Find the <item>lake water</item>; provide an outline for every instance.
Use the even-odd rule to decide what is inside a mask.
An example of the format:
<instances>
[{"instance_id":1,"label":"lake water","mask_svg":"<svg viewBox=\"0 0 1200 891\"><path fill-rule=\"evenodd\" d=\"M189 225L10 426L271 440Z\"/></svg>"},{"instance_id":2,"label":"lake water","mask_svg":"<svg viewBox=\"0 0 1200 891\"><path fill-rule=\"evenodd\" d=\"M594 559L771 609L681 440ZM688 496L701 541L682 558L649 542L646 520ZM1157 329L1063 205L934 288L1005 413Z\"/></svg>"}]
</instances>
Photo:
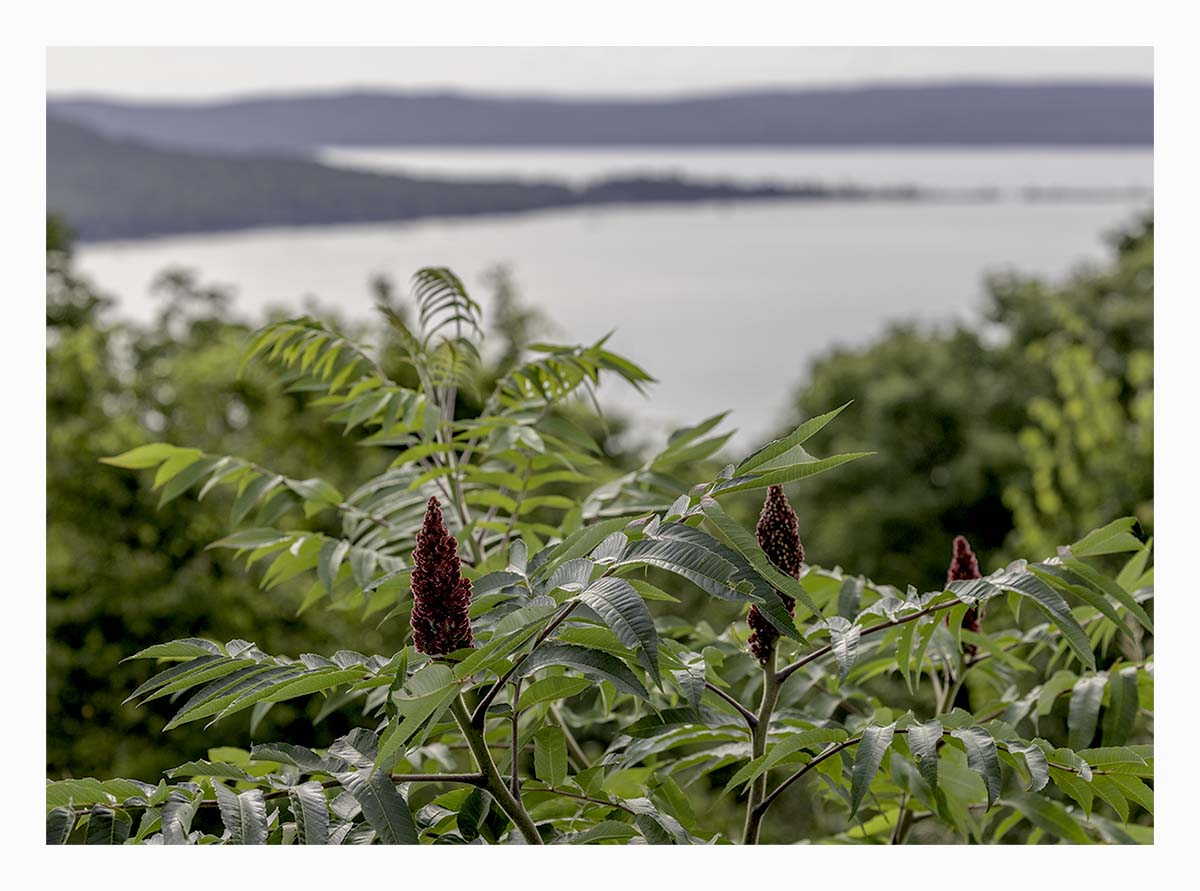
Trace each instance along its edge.
<instances>
[{"instance_id":1,"label":"lake water","mask_svg":"<svg viewBox=\"0 0 1200 891\"><path fill-rule=\"evenodd\" d=\"M359 318L371 313L370 277L381 272L402 283L421 265L450 265L488 306L484 273L498 262L511 267L523 299L545 310L566 342L590 341L615 328L611 346L640 362L659 379L649 404L621 385L601 388L602 402L635 411L645 420L640 431L657 437L671 423L694 421L735 405L740 445L751 445L779 426L791 390L801 381L811 360L836 346L863 344L897 321L942 322L979 319L986 273L1012 271L1057 278L1108 255L1103 236L1151 206L1149 197L1105 202L957 204L813 204L773 201L591 208L403 223L277 229L86 245L79 252L80 269L120 299L120 312L145 319L155 308L148 284L166 266L195 267L206 282L233 286L238 316L254 317L268 305L302 310L307 298ZM1012 188L1050 186L1152 188L1152 159L1150 151L952 151L792 152L745 150L531 150L422 151L359 153L357 164L453 175L551 177L578 181L615 173L650 170L746 181L810 179L859 183ZM338 163L350 163L352 150L337 150ZM671 167L647 168L655 158Z\"/></svg>"}]
</instances>

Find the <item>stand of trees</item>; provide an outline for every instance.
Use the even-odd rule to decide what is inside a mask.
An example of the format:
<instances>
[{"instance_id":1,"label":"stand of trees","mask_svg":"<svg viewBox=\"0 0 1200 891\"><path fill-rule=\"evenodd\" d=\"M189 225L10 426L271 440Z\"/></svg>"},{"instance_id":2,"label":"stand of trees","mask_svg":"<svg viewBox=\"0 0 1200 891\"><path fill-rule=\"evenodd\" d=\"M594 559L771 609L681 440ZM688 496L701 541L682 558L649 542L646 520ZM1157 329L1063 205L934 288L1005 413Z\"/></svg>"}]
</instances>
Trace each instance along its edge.
<instances>
[{"instance_id":1,"label":"stand of trees","mask_svg":"<svg viewBox=\"0 0 1200 891\"><path fill-rule=\"evenodd\" d=\"M913 326L895 327L865 349L839 350L816 362L795 393L796 418L854 399L832 434L831 450L876 449L876 457L811 481L796 503L809 552L824 563L852 566L882 582L933 581L944 571L946 540L964 533L979 550L994 555L993 565L1019 553L1048 556L1054 547L1095 527L1102 517L1135 515L1148 535L1153 527L1153 220L1145 218L1112 237L1113 259L1102 267L1082 270L1061 284L1016 276L991 279L985 326L979 329L957 326L931 330Z\"/></svg>"}]
</instances>

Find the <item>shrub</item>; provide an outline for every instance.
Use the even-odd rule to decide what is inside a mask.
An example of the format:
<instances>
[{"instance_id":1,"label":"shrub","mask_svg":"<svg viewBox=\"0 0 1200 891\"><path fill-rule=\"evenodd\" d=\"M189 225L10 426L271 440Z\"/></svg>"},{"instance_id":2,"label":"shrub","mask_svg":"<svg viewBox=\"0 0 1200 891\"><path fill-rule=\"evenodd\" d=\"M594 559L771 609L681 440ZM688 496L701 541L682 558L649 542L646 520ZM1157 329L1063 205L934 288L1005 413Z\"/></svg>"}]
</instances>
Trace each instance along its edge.
<instances>
[{"instance_id":1,"label":"shrub","mask_svg":"<svg viewBox=\"0 0 1200 891\"><path fill-rule=\"evenodd\" d=\"M533 356L500 378L471 418L456 414L457 395L476 384L481 344L480 310L452 272L426 268L416 276L417 324L388 314L399 348L416 376L412 387L389 378L375 356L320 321L307 318L270 325L253 338L247 360L269 363L365 447L386 451L391 465L346 495L322 477L292 478L249 460L166 443L145 444L106 461L121 468L152 469L164 503L197 488L233 492L235 531L213 544L243 556L268 589L300 576L312 580L303 602L414 630L413 640L392 654L271 655L247 640L178 639L132 655L162 664L130 699L180 701L166 730L321 694L323 714L340 710L356 728L314 749L286 740L215 749L168 772L158 784L129 779L57 781L47 785L47 840L104 843L689 843L805 840L1145 842L1151 839L1152 571L1133 519L1117 520L1039 562L1019 561L983 576L901 589L804 562L799 540L820 515L795 522L783 488L865 456L860 452L816 458L804 447L847 407L820 414L706 480L689 477L724 445L720 415L674 433L663 449L632 472L606 479L601 447L564 408L612 377L642 388L650 375L603 345L533 347ZM757 539L725 506L766 491ZM790 798L805 795L809 822L770 820ZM712 825L727 811L714 803L736 799L742 826ZM712 611L692 608L691 590L718 602ZM964 547L946 542L946 562L964 560ZM753 656L742 609L755 615Z\"/></svg>"}]
</instances>

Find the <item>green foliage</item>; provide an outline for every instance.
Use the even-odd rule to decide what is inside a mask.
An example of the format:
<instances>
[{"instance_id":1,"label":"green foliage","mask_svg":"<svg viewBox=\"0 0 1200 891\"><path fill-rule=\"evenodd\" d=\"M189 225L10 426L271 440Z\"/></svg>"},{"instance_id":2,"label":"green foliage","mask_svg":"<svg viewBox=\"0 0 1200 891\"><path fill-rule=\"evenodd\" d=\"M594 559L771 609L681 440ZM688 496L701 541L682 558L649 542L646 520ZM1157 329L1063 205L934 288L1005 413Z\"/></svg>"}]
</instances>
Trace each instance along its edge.
<instances>
[{"instance_id":1,"label":"green foliage","mask_svg":"<svg viewBox=\"0 0 1200 891\"><path fill-rule=\"evenodd\" d=\"M324 740L212 749L159 782L64 780L47 785L47 840L146 843L612 843L689 844L739 840L1140 842L1151 840L1153 683L1150 551L1127 518L1089 534L1040 563L1018 561L976 580L895 587L812 563L786 582L725 507L779 482L812 484L824 470L869 467L860 452L817 458L804 448L842 409L815 416L772 444L709 475L696 462L722 448L721 415L680 431L638 467L622 475L610 468L582 418L591 388L615 378L640 387L650 379L640 367L602 347L550 347L494 380L477 413L458 415L459 398L481 383L479 307L446 269L418 273L416 324L389 310L398 353L416 380L388 374L380 357L326 323L305 319L269 324L250 343L251 368L271 367L376 459L356 482L267 469L266 463L162 442L127 448L107 462L149 476L168 509L184 493L229 493L233 530L215 543L241 557L265 588L303 579L308 615L358 617L401 641L377 654L277 655L239 637L221 642L192 634L133 654L156 669L130 696L144 703L172 702L169 728L195 726L301 701L352 726L344 733L317 725ZM432 659L405 643L412 550L425 499L441 501L473 588L473 647ZM716 619L753 605L782 633L764 669L748 655L744 622ZM746 811L741 832L704 798L707 788L725 789ZM978 633L961 627L964 612L988 605L987 621ZM799 800L818 823L774 818ZM794 621L780 593L793 592L801 607Z\"/></svg>"},{"instance_id":2,"label":"green foliage","mask_svg":"<svg viewBox=\"0 0 1200 891\"><path fill-rule=\"evenodd\" d=\"M1153 356L1148 349L1133 351L1119 377L1106 372L1099 360L1095 333L1082 329L1083 321L1068 315L1058 333L1035 342L1027 350L1030 363L1045 366L1054 379L1053 395L1035 397L1028 405L1030 425L1022 430L1019 439L1028 468L1028 477L1007 486L1003 494L1014 515L1016 546L1026 551L1045 552L1061 536L1103 521L1117 509L1135 508L1144 527L1150 528L1153 520L1152 495L1153 440ZM1102 488L1093 484L1096 479L1105 480Z\"/></svg>"},{"instance_id":3,"label":"green foliage","mask_svg":"<svg viewBox=\"0 0 1200 891\"><path fill-rule=\"evenodd\" d=\"M351 640L356 647L389 652L401 646L405 630L395 623L359 622L358 603L333 613L304 609L301 579L271 579L270 588L249 597L233 548L206 546L227 535L231 515L249 530L274 509L294 507L292 527L322 539L336 537L359 504L386 504L403 486L358 492L356 482L383 471L394 453L362 448L293 387L281 387L275 371L253 362L239 372L252 329L230 318L228 295L183 271L166 272L155 285L161 309L150 323L135 324L113 317L111 302L75 273L67 228L52 217L47 222L47 770L54 776L155 775L212 745L198 722L157 737L172 714L166 698L149 703L149 713L121 703L149 674L149 664L121 659L162 639L201 635L218 640L253 638L271 652L332 652ZM178 441L218 459L233 454L213 475L228 473L227 482L208 489L199 505L184 505L176 497L186 478L181 470L160 494L96 462L155 440ZM293 702L245 715L242 727L308 744L351 727L341 712L319 715L319 705ZM616 473L634 466L605 437L623 431L623 419L566 414L606 448L595 460ZM494 280L509 290L508 321L494 321L488 334L512 345L538 332L511 297L512 284L501 276ZM572 471L554 468L530 475L526 512L532 497L570 496L579 488ZM417 376L393 346L379 357L398 386L417 387ZM304 518L303 504L319 505L330 492L306 470L315 466L348 503ZM318 556L322 579L334 584L327 570L365 562L331 548ZM454 413L463 422L479 413L480 402L460 394ZM480 372L487 387L514 363L486 361ZM362 535L384 531L359 511ZM402 316L407 307L393 299L388 304ZM376 288L386 299L391 286L377 281Z\"/></svg>"},{"instance_id":4,"label":"green foliage","mask_svg":"<svg viewBox=\"0 0 1200 891\"><path fill-rule=\"evenodd\" d=\"M47 768L55 775L123 774L152 776L208 747L207 735L190 727L151 744L146 733L159 731L170 715L166 701L155 701L149 714L120 704L148 675L145 663L121 663L130 652L165 638L201 635L222 639L255 637L265 646L283 651L333 649L350 634L365 635L364 647L397 647L401 635L361 627L337 614L295 618L295 595L285 589L247 597L242 573L227 551L205 549L206 543L223 534L233 501L221 492L208 493L202 505L159 504L159 496L96 462L155 439L176 439L202 449L229 451L294 472L317 463L339 485L386 463L381 456L366 455L293 394L281 391L274 377L255 367L239 378L237 369L250 329L224 319L228 304L220 292L199 287L188 274L163 276L161 311L153 322L140 326L110 318L107 300L74 274L67 243L51 239L47 262ZM261 730L313 742L312 718L288 707L264 717Z\"/></svg>"}]
</instances>

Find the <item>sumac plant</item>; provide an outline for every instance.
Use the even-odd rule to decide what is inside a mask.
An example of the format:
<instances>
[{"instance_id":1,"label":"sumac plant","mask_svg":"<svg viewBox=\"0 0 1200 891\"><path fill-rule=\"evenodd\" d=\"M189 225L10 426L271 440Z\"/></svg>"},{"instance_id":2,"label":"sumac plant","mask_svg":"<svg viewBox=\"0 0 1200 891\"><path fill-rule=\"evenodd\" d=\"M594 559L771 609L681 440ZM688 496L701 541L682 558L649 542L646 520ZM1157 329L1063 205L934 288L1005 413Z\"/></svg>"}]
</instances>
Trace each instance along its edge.
<instances>
[{"instance_id":1,"label":"sumac plant","mask_svg":"<svg viewBox=\"0 0 1200 891\"><path fill-rule=\"evenodd\" d=\"M805 445L846 407L833 409L703 480L688 477L724 447L720 415L673 434L664 449L633 471L617 476L580 420L605 377L645 386L650 375L600 342L587 346L538 346L477 399L474 417L456 414L456 395L480 381L481 310L448 269L424 269L415 277L415 319L388 316L411 386L390 379L378 357L311 317L269 325L251 341L247 359L269 363L364 445L394 455L388 470L346 495L321 478L294 479L240 458L155 442L107 460L118 468L151 469L163 500L228 489L235 532L213 545L239 551L267 588L303 576L312 580L302 608L329 606L412 629L400 651L366 656L353 645L331 655L270 655L249 641L174 640L134 654L160 669L130 695L140 703L170 697L178 706L167 728L251 711L256 718L280 701L322 695L322 715L338 710L358 727L316 749L281 740L220 749L168 771L157 784L130 779L50 781L46 838L52 843L502 844L848 842L1136 843L1152 840L1152 568L1132 519L1118 520L1037 562L1020 560L985 574L966 540L947 541L948 580L918 580L902 589L812 562L801 541L830 503L797 520L786 488L862 455L812 456Z\"/></svg>"}]
</instances>

